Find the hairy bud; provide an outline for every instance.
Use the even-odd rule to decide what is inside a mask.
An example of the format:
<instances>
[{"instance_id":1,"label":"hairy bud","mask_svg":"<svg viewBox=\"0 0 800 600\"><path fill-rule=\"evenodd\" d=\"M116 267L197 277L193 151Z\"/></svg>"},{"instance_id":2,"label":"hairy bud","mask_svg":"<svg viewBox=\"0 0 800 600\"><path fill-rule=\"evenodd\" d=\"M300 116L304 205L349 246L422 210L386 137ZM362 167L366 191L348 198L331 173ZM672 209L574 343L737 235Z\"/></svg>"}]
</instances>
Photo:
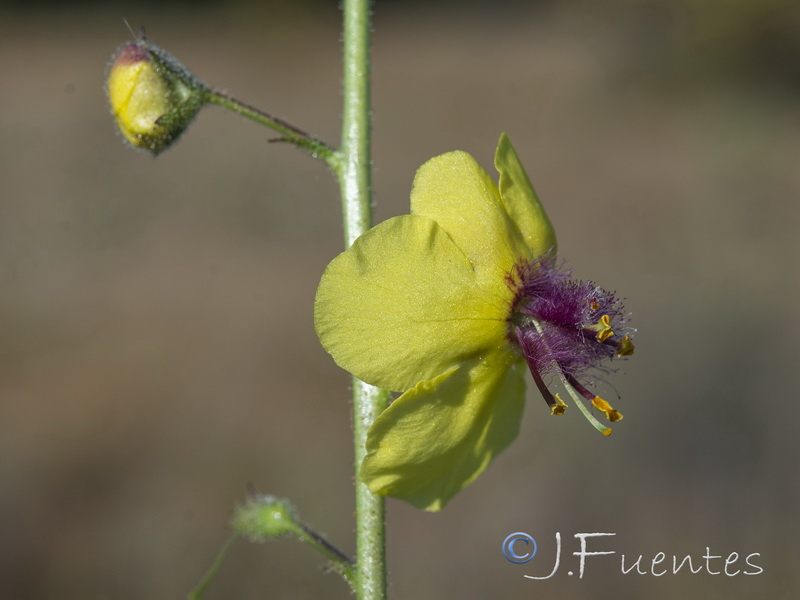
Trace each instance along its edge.
<instances>
[{"instance_id":1,"label":"hairy bud","mask_svg":"<svg viewBox=\"0 0 800 600\"><path fill-rule=\"evenodd\" d=\"M114 57L109 73L107 88L111 108L121 133L130 144L157 154L167 148L185 129L200 109L208 100L208 88L195 79L191 73L167 53L144 40L123 45Z\"/></svg>"}]
</instances>

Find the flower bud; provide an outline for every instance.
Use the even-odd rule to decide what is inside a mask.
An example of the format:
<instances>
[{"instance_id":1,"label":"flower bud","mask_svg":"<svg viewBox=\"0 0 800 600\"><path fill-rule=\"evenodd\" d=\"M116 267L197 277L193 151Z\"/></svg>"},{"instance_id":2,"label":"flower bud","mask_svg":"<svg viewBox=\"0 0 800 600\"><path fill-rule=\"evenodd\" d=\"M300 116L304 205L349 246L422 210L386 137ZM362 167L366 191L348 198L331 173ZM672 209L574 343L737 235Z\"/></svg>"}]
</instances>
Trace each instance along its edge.
<instances>
[{"instance_id":1,"label":"flower bud","mask_svg":"<svg viewBox=\"0 0 800 600\"><path fill-rule=\"evenodd\" d=\"M157 154L164 150L180 135L208 98L208 89L194 78L189 71L166 53L147 42L143 40L124 45L114 57L108 77L108 95L112 110L121 133L130 144Z\"/></svg>"},{"instance_id":2,"label":"flower bud","mask_svg":"<svg viewBox=\"0 0 800 600\"><path fill-rule=\"evenodd\" d=\"M289 535L303 536L303 528L299 523L295 509L288 500L269 495L254 495L243 505L236 509L232 524L234 531L246 537L252 541L260 542Z\"/></svg>"}]
</instances>

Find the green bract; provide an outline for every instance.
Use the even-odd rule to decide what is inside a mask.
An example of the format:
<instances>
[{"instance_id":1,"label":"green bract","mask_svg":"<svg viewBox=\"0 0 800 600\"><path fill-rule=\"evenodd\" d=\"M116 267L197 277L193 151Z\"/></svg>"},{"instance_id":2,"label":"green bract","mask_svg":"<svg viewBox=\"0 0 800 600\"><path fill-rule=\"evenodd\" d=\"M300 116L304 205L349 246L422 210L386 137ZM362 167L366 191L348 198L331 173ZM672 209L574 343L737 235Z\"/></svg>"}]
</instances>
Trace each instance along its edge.
<instances>
[{"instance_id":1,"label":"green bract","mask_svg":"<svg viewBox=\"0 0 800 600\"><path fill-rule=\"evenodd\" d=\"M516 290L512 280L515 266L556 251L555 233L506 134L501 135L494 161L500 175L499 188L470 154L458 151L435 157L419 168L411 194L411 214L392 218L371 229L328 265L318 288L315 305L315 326L323 346L339 365L367 383L403 393L377 419L370 430L361 476L373 492L397 497L425 510L440 510L450 498L476 478L517 435L524 399L524 361L509 338L509 321Z\"/></svg>"}]
</instances>

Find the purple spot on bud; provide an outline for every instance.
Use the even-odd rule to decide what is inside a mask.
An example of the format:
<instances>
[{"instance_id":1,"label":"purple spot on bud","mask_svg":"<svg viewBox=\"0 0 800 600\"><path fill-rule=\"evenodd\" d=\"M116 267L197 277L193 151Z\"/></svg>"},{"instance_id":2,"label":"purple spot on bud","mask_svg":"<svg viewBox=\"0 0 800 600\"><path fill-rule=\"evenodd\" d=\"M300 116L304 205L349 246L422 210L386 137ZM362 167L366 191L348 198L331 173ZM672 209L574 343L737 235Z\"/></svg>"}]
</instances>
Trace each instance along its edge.
<instances>
[{"instance_id":1,"label":"purple spot on bud","mask_svg":"<svg viewBox=\"0 0 800 600\"><path fill-rule=\"evenodd\" d=\"M131 65L140 62L150 61L150 54L143 46L135 42L130 42L120 49L113 62L114 66L122 66Z\"/></svg>"}]
</instances>

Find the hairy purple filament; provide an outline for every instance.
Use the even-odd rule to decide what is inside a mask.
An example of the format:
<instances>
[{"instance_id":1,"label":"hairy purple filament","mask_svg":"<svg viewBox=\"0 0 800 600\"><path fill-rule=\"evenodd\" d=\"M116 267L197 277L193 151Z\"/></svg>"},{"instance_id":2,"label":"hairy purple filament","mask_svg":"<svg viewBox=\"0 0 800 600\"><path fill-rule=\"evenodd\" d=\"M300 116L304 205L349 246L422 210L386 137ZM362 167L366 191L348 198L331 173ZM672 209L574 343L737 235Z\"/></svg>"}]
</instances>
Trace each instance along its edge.
<instances>
[{"instance_id":1,"label":"hairy purple filament","mask_svg":"<svg viewBox=\"0 0 800 600\"><path fill-rule=\"evenodd\" d=\"M607 405L579 383L578 378L591 369L610 371L602 363L607 360L633 354L631 338L633 330L626 326L626 316L621 302L613 294L588 281L574 281L569 278L570 272L559 269L552 258L540 257L534 261L517 266L511 279L517 291L512 310L511 333L527 363L540 392L555 415L563 411L563 404L546 386L543 376L556 374L577 392L598 407L597 402ZM612 421L621 418L618 412L602 409Z\"/></svg>"}]
</instances>

